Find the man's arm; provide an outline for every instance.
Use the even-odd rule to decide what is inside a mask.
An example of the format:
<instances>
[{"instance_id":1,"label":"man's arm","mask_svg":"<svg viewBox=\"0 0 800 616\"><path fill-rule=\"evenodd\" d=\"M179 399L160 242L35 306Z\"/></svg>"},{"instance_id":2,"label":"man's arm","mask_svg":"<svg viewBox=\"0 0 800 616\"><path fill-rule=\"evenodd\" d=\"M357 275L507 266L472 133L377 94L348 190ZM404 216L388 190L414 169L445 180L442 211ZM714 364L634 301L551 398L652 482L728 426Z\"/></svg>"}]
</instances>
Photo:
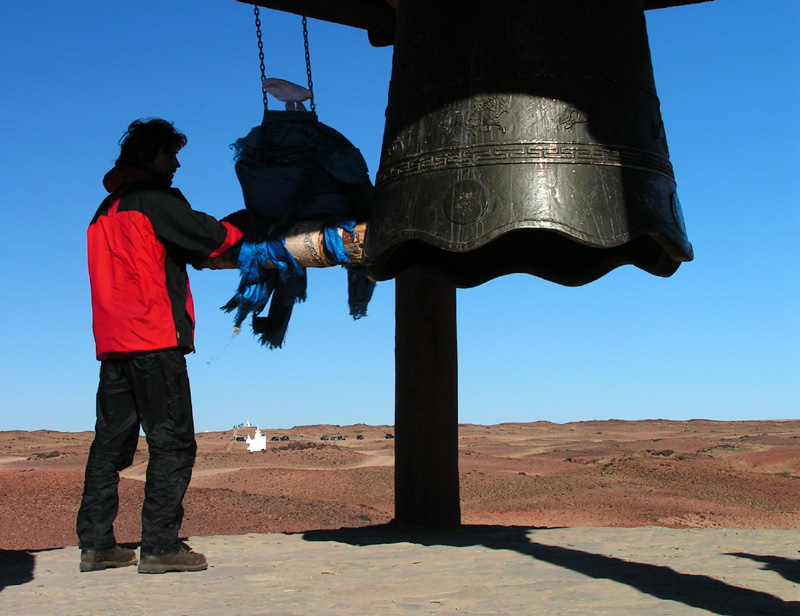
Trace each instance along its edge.
<instances>
[{"instance_id":1,"label":"man's arm","mask_svg":"<svg viewBox=\"0 0 800 616\"><path fill-rule=\"evenodd\" d=\"M217 257L227 252L240 242L246 229L246 217L238 213L219 220L202 212L195 210L184 200L168 193L156 191L147 191L137 195L142 201L142 208L152 223L156 236L165 244L174 246L198 258L198 260Z\"/></svg>"}]
</instances>

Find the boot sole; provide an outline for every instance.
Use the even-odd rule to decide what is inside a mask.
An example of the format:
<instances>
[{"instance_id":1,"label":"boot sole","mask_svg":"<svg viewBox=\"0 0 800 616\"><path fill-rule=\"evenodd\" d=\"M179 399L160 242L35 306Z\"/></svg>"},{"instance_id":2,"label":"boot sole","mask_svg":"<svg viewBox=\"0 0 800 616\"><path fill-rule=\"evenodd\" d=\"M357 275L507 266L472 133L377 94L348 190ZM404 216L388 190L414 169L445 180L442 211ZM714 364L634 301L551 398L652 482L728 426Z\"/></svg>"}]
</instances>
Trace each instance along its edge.
<instances>
[{"instance_id":1,"label":"boot sole","mask_svg":"<svg viewBox=\"0 0 800 616\"><path fill-rule=\"evenodd\" d=\"M117 568L136 565L138 560L134 559L129 562L115 562L111 561L88 563L81 562L79 568L80 572L101 571L110 568Z\"/></svg>"},{"instance_id":2,"label":"boot sole","mask_svg":"<svg viewBox=\"0 0 800 616\"><path fill-rule=\"evenodd\" d=\"M202 571L208 569L208 564L206 563L195 565L180 565L158 564L148 564L144 565L140 563L138 569L138 573L147 574L161 574L169 572L183 572Z\"/></svg>"}]
</instances>

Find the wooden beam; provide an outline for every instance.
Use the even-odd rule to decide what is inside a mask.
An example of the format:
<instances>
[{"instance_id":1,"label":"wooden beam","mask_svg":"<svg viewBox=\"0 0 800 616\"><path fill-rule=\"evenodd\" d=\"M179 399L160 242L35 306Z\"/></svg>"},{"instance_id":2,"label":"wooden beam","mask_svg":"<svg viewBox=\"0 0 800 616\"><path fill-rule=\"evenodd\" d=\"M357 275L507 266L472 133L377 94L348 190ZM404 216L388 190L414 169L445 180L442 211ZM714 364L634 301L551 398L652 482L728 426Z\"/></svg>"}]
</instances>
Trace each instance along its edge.
<instances>
[{"instance_id":1,"label":"wooden beam","mask_svg":"<svg viewBox=\"0 0 800 616\"><path fill-rule=\"evenodd\" d=\"M370 32L371 37L389 41L382 44L391 44L395 27L395 17L394 8L385 0L237 0L240 2L286 12L366 30Z\"/></svg>"},{"instance_id":2,"label":"wooden beam","mask_svg":"<svg viewBox=\"0 0 800 616\"><path fill-rule=\"evenodd\" d=\"M714 0L644 0L643 3L645 10L668 8L679 6L684 6L692 4L698 4Z\"/></svg>"},{"instance_id":3,"label":"wooden beam","mask_svg":"<svg viewBox=\"0 0 800 616\"><path fill-rule=\"evenodd\" d=\"M236 0L240 2L295 14L362 29L369 31L371 41L377 46L392 45L395 27L394 0ZM643 0L644 9L649 10L703 3L714 0Z\"/></svg>"},{"instance_id":4,"label":"wooden beam","mask_svg":"<svg viewBox=\"0 0 800 616\"><path fill-rule=\"evenodd\" d=\"M289 228L284 236L284 243L287 250L301 267L324 268L340 265L325 251L324 224L321 220L305 219L296 222ZM363 249L367 227L367 222L358 222L351 233L340 228L336 230L342 239L342 243L350 258L350 265L361 265L363 258ZM221 255L216 257L206 259L203 263L194 264L197 269L239 269L238 262L240 243ZM264 269L274 269L276 265L263 265Z\"/></svg>"}]
</instances>

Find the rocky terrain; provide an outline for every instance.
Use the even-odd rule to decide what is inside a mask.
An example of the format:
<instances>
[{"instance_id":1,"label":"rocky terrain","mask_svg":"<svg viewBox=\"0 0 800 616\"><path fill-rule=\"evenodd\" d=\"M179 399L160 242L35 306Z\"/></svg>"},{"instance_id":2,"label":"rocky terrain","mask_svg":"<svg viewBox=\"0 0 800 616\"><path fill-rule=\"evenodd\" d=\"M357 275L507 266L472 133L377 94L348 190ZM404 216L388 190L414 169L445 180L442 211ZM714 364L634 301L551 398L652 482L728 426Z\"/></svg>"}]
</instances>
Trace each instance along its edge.
<instances>
[{"instance_id":1,"label":"rocky terrain","mask_svg":"<svg viewBox=\"0 0 800 616\"><path fill-rule=\"evenodd\" d=\"M713 421L596 421L567 424L539 423L460 426L459 446L462 517L463 523L541 527L643 526L652 525L674 528L800 529L800 421L711 422ZM267 452L249 453L241 437L253 435L254 427L198 435L198 458L185 502L184 536L198 536L285 532L373 525L389 522L393 514L393 442L391 426L316 426L267 431ZM74 523L81 496L84 466L93 433L0 431L0 550L34 550L77 545ZM120 484L120 512L115 528L119 542L138 542L147 450L143 437L133 466L123 472ZM347 440L320 440L341 435Z\"/></svg>"}]
</instances>

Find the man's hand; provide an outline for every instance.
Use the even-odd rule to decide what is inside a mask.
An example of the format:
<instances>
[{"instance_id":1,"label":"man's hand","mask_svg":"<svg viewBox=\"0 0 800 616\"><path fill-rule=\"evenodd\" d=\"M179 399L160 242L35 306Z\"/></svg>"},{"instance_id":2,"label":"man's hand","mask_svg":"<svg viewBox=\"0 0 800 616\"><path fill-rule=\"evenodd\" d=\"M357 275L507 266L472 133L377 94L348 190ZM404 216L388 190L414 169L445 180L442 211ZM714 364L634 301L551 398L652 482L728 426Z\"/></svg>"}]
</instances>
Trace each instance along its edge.
<instances>
[{"instance_id":1,"label":"man's hand","mask_svg":"<svg viewBox=\"0 0 800 616\"><path fill-rule=\"evenodd\" d=\"M243 234L247 232L250 222L250 213L245 209L236 211L221 219L221 222L226 222L238 228Z\"/></svg>"}]
</instances>

